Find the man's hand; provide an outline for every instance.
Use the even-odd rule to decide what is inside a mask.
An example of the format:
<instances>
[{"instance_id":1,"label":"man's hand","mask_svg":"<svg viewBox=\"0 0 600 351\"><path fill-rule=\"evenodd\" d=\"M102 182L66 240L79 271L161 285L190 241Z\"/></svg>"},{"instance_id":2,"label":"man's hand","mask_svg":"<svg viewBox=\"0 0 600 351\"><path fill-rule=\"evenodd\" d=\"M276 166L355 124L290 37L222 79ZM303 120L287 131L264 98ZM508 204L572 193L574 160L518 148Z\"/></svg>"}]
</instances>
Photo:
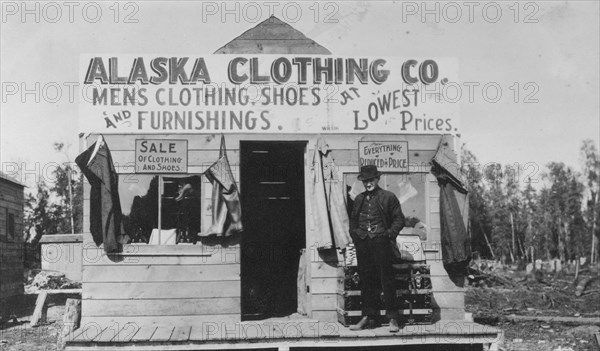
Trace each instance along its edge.
<instances>
[{"instance_id":1,"label":"man's hand","mask_svg":"<svg viewBox=\"0 0 600 351\"><path fill-rule=\"evenodd\" d=\"M399 233L394 233L391 229L387 229L386 232L386 234L390 240L395 240L398 234Z\"/></svg>"}]
</instances>

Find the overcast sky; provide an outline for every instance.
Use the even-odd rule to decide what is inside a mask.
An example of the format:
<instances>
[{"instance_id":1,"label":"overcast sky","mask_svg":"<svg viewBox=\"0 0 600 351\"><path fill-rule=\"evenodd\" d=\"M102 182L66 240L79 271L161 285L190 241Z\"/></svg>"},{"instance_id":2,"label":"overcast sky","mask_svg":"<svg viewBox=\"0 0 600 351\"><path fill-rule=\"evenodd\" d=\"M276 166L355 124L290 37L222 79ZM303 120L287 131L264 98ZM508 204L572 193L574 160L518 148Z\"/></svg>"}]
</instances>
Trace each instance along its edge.
<instances>
[{"instance_id":1,"label":"overcast sky","mask_svg":"<svg viewBox=\"0 0 600 351\"><path fill-rule=\"evenodd\" d=\"M600 130L599 103L599 1L496 2L458 2L428 3L426 9L421 8L423 2L300 2L284 7L284 3L239 3L227 2L230 13L225 16L220 2L121 2L118 8L111 2L70 3L54 2L28 2L26 10L20 2L2 2L1 43L1 61L2 101L0 132L0 158L5 172L16 162L26 162L28 169L54 161L63 162L65 156L54 152L52 145L56 140L72 144L69 157L74 158L78 152L78 106L80 93L75 84L83 79L79 71L79 57L81 53L116 54L208 55L240 34L268 18L270 6L274 15L288 23L338 56L395 56L405 58L455 58L459 65L458 77L463 87L460 103L460 134L469 149L484 163L490 162L546 165L549 161L562 161L579 170L579 148L583 139L590 138L598 141ZM500 87L502 95L495 101L496 87ZM482 89L488 83L487 96ZM474 86L471 97L468 85Z\"/></svg>"}]
</instances>

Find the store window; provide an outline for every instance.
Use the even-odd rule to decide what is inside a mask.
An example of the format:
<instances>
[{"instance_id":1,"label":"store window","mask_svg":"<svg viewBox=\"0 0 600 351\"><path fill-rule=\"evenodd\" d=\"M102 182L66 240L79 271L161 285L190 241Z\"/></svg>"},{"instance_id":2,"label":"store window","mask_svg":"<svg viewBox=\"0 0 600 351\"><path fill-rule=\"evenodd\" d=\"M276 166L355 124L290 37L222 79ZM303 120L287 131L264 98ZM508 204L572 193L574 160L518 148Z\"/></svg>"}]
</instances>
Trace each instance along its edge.
<instances>
[{"instance_id":1,"label":"store window","mask_svg":"<svg viewBox=\"0 0 600 351\"><path fill-rule=\"evenodd\" d=\"M410 174L383 174L380 179L379 186L383 189L393 192L398 198L401 204L402 211L406 218L406 228L426 228L427 192L426 194L427 173L412 173ZM354 198L359 194L365 190L362 182L357 179L358 173L345 173L344 176L347 192L347 199L349 210L352 208ZM421 239L426 240L426 234L421 237Z\"/></svg>"},{"instance_id":2,"label":"store window","mask_svg":"<svg viewBox=\"0 0 600 351\"><path fill-rule=\"evenodd\" d=\"M153 175L139 175L121 175L119 179L119 192L123 217L123 233L128 236L131 243L145 243L157 245L171 245L197 242L197 235L201 230L201 195L202 175L173 176Z\"/></svg>"}]
</instances>

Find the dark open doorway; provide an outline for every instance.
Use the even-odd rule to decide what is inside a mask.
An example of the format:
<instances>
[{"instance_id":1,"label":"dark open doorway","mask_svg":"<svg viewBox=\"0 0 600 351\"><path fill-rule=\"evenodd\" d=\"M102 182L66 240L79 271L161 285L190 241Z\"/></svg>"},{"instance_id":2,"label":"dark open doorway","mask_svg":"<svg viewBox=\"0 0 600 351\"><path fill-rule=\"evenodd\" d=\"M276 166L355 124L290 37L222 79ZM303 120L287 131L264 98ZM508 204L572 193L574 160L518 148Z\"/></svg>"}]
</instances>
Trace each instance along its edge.
<instances>
[{"instance_id":1,"label":"dark open doorway","mask_svg":"<svg viewBox=\"0 0 600 351\"><path fill-rule=\"evenodd\" d=\"M274 316L288 315L297 311L297 281L300 250L305 247L304 155L306 142L270 142L242 141L240 145L242 209L244 216L244 233L241 245L241 307L243 320L268 318Z\"/></svg>"}]
</instances>

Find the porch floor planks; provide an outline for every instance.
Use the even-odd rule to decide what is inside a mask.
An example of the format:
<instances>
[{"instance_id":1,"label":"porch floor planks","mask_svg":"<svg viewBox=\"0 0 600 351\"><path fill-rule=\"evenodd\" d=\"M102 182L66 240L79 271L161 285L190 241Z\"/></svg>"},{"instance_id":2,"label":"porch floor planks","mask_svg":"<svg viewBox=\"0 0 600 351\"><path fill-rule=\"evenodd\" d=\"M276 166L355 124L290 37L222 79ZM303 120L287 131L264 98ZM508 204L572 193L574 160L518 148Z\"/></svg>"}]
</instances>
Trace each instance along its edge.
<instances>
[{"instance_id":1,"label":"porch floor planks","mask_svg":"<svg viewBox=\"0 0 600 351\"><path fill-rule=\"evenodd\" d=\"M251 322L241 322L239 325L238 333L236 333L238 338L242 340L255 341L269 339L274 337L268 337L277 333L277 331L272 331L273 327L272 322L263 322L253 321Z\"/></svg>"},{"instance_id":2,"label":"porch floor planks","mask_svg":"<svg viewBox=\"0 0 600 351\"><path fill-rule=\"evenodd\" d=\"M203 324L199 326L192 326L191 329L189 337L190 342L191 341L196 341L209 340L208 337L210 334L209 330L206 330L209 328L205 328L205 324Z\"/></svg>"},{"instance_id":3,"label":"porch floor planks","mask_svg":"<svg viewBox=\"0 0 600 351\"><path fill-rule=\"evenodd\" d=\"M101 328L100 326L94 325L89 325L85 327L80 329L82 331L78 335L73 338L73 341L78 342L90 342L94 339L101 335L104 330L108 328L108 327Z\"/></svg>"},{"instance_id":4,"label":"porch floor planks","mask_svg":"<svg viewBox=\"0 0 600 351\"><path fill-rule=\"evenodd\" d=\"M103 330L101 334L100 334L91 341L96 342L109 342L117 337L117 336L122 328L120 330L116 330L112 328L108 327Z\"/></svg>"},{"instance_id":5,"label":"porch floor planks","mask_svg":"<svg viewBox=\"0 0 600 351\"><path fill-rule=\"evenodd\" d=\"M177 328L176 326L171 336L170 341L175 341L180 342L187 341L189 340L192 327L190 326L178 326Z\"/></svg>"},{"instance_id":6,"label":"porch floor planks","mask_svg":"<svg viewBox=\"0 0 600 351\"><path fill-rule=\"evenodd\" d=\"M339 324L339 334L341 338L374 338L376 335L374 331L374 329L367 329L355 331L348 330L350 329Z\"/></svg>"},{"instance_id":7,"label":"porch floor planks","mask_svg":"<svg viewBox=\"0 0 600 351\"><path fill-rule=\"evenodd\" d=\"M325 342L340 343L344 345L362 344L372 342L378 344L382 343L392 345L417 344L444 341L450 344L480 342L493 342L497 337L499 332L496 328L465 321L442 321L429 325L406 325L397 333L390 333L387 325L372 329L352 331L338 323L306 319L294 320L274 320L237 322L225 325L214 323L198 325L163 326L149 325L139 327L136 323L125 324L116 334L114 328L106 327L82 328L72 333L74 338L66 342L72 345L67 350L84 349L88 347L103 349L109 345L115 346L119 344L126 348L152 348L170 342L174 343L172 347L188 342L189 349L217 349L219 344L239 348L249 344L265 344L265 346L289 343L316 344Z\"/></svg>"},{"instance_id":8,"label":"porch floor planks","mask_svg":"<svg viewBox=\"0 0 600 351\"><path fill-rule=\"evenodd\" d=\"M132 342L138 342L149 341L155 332L158 327L156 326L141 326L139 330L136 333L130 340Z\"/></svg>"},{"instance_id":9,"label":"porch floor planks","mask_svg":"<svg viewBox=\"0 0 600 351\"><path fill-rule=\"evenodd\" d=\"M169 341L172 335L175 328L176 327L169 327L159 326L156 330L154 334L152 336L150 340L152 342L162 342Z\"/></svg>"},{"instance_id":10,"label":"porch floor planks","mask_svg":"<svg viewBox=\"0 0 600 351\"><path fill-rule=\"evenodd\" d=\"M129 342L141 328L141 327L134 323L126 323L116 336L110 341L115 342Z\"/></svg>"}]
</instances>

